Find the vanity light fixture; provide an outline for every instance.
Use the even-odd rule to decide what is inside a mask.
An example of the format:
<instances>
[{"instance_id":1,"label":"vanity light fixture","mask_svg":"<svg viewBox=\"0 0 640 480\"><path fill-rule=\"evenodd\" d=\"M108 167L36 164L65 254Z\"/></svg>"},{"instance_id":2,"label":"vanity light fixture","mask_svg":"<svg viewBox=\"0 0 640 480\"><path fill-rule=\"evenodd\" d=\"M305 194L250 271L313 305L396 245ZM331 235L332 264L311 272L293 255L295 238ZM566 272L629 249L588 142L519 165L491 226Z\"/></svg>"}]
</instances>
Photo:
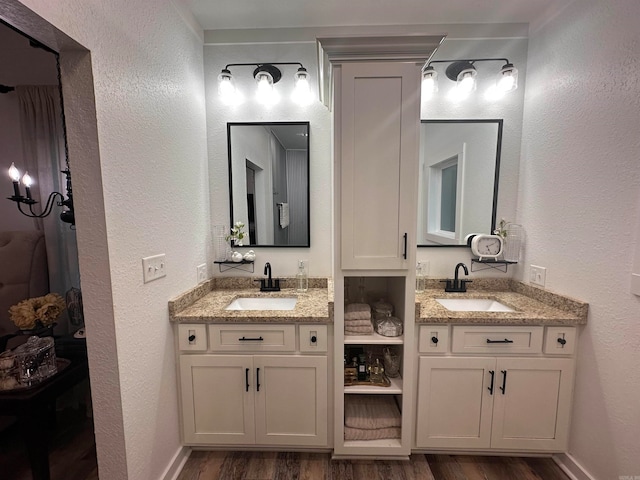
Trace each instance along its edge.
<instances>
[{"instance_id":1,"label":"vanity light fixture","mask_svg":"<svg viewBox=\"0 0 640 480\"><path fill-rule=\"evenodd\" d=\"M495 87L500 92L514 91L517 87L518 71L508 59L504 58L482 58L480 59L452 60L433 60L423 69L423 92L428 99L437 89L437 73L432 64L439 63L449 63L445 73L448 78L457 83L456 89L462 94L468 94L476 89L477 70L474 65L477 62L494 62L499 61L504 63L498 75Z\"/></svg>"},{"instance_id":2,"label":"vanity light fixture","mask_svg":"<svg viewBox=\"0 0 640 480\"><path fill-rule=\"evenodd\" d=\"M227 64L218 77L218 92L224 103L232 104L238 102L239 91L235 88L233 76L229 67L251 66L254 67L253 76L257 83L257 88L256 97L260 103L269 105L277 102L279 97L274 85L279 82L282 77L282 71L275 65L298 65L299 67L294 77L295 82L292 97L295 102L302 105L308 104L312 99L307 70L304 67L300 62L281 62L277 63L247 63Z\"/></svg>"}]
</instances>

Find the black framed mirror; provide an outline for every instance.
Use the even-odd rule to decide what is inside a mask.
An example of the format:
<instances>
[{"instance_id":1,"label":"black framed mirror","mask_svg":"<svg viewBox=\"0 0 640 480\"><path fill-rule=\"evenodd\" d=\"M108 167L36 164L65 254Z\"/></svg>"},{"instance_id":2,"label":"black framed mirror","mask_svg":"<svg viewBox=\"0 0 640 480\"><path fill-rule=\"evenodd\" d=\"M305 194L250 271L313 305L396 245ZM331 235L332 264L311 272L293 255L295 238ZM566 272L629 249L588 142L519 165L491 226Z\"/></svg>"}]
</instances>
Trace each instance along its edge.
<instances>
[{"instance_id":1,"label":"black framed mirror","mask_svg":"<svg viewBox=\"0 0 640 480\"><path fill-rule=\"evenodd\" d=\"M243 246L270 247L310 247L309 148L309 122L265 122L259 123L227 123L227 132L229 168L230 225L240 221L245 225L245 233L249 235L243 241Z\"/></svg>"},{"instance_id":2,"label":"black framed mirror","mask_svg":"<svg viewBox=\"0 0 640 480\"><path fill-rule=\"evenodd\" d=\"M472 119L468 120L421 120L418 216L418 247L454 246L467 247L465 239L471 233L491 233L495 228L503 123L502 119Z\"/></svg>"}]
</instances>

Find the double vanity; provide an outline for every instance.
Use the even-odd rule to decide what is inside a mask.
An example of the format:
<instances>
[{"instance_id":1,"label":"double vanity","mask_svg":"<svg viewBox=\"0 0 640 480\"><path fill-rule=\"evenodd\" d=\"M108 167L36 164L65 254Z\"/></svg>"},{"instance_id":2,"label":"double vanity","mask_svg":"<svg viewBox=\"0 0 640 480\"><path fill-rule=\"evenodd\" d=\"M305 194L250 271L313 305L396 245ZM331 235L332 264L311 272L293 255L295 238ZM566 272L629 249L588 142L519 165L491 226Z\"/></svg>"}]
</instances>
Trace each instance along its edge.
<instances>
[{"instance_id":1,"label":"double vanity","mask_svg":"<svg viewBox=\"0 0 640 480\"><path fill-rule=\"evenodd\" d=\"M343 309L334 309L334 300L358 294L364 282L351 281L335 296L333 279L311 279L308 292L297 294L293 288L293 280L283 279L280 292L262 292L251 278L216 277L169 302L170 319L174 323L178 364L183 443L202 448L238 448L332 451L337 458L349 456L349 448L356 448L359 455L395 458L417 451L506 452L536 453L563 452L566 448L572 399L577 329L587 321L587 304L507 279L476 279L466 293L446 293L439 281L429 280L425 291L414 295L415 311L395 312L405 322L405 334L400 337L383 337L379 335L344 336ZM345 441L341 427L344 423L344 407L335 401L345 395L369 395L373 398L396 398L402 417L402 439ZM405 351L401 377L394 379L391 386L345 387L342 360L346 347L364 345L395 346ZM368 282L365 295L373 302L381 295L394 299L393 278L389 284Z\"/></svg>"}]
</instances>

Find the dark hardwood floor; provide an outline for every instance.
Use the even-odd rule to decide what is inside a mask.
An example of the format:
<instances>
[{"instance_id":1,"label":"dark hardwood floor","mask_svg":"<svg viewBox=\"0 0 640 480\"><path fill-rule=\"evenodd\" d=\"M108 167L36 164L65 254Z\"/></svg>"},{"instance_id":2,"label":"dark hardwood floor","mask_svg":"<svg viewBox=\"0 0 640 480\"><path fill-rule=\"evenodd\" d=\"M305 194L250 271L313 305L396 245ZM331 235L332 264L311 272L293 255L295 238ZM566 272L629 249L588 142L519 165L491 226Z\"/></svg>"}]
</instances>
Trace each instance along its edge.
<instances>
[{"instance_id":1,"label":"dark hardwood floor","mask_svg":"<svg viewBox=\"0 0 640 480\"><path fill-rule=\"evenodd\" d=\"M550 458L430 455L414 454L409 461L347 460L332 461L329 453L305 453L193 451L177 480L570 480ZM68 409L57 413L56 427L51 433L50 462L51 480L97 480L98 476L92 419L86 416L83 409ZM20 431L15 424L0 431L0 480L31 480L31 475Z\"/></svg>"}]
</instances>

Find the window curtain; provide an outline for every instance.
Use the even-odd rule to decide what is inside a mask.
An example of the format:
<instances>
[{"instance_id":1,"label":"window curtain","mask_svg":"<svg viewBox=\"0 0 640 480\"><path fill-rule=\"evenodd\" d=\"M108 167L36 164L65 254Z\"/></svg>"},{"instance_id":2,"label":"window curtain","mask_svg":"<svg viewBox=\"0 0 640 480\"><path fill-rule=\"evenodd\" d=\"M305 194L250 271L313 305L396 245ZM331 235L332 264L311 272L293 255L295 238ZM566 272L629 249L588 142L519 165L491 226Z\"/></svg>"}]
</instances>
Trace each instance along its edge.
<instances>
[{"instance_id":1,"label":"window curtain","mask_svg":"<svg viewBox=\"0 0 640 480\"><path fill-rule=\"evenodd\" d=\"M307 195L308 181L307 150L287 150L286 156L287 170L287 185L290 213L289 236L289 245L303 245L308 243L308 206Z\"/></svg>"},{"instance_id":2,"label":"window curtain","mask_svg":"<svg viewBox=\"0 0 640 480\"><path fill-rule=\"evenodd\" d=\"M66 176L60 172L66 168L61 104L58 86L16 86L19 106L24 164L34 180L34 184L31 190L34 198L41 203L34 205L34 212L40 212L51 192L66 193ZM48 260L50 291L60 294L64 298L66 291L73 287L80 288L77 248L75 230L71 229L69 224L62 222L59 217L62 207L54 206L52 213L43 219L34 219L36 228L44 232Z\"/></svg>"}]
</instances>

